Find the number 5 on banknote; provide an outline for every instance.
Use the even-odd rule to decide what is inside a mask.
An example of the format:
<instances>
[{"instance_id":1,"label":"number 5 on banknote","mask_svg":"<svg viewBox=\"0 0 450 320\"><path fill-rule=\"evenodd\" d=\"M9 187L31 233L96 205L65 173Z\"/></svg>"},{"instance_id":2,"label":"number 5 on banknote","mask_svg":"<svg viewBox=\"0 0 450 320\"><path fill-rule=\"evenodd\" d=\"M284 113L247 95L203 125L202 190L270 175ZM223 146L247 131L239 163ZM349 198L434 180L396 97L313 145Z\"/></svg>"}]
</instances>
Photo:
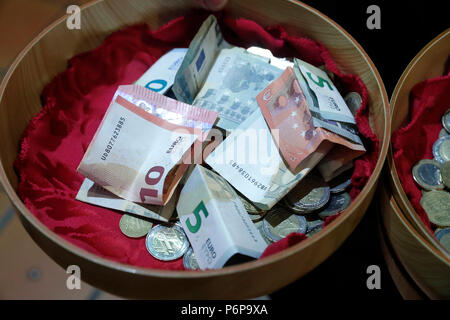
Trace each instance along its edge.
<instances>
[{"instance_id":1,"label":"number 5 on banknote","mask_svg":"<svg viewBox=\"0 0 450 320\"><path fill-rule=\"evenodd\" d=\"M200 201L199 205L194 209L193 213L196 220L195 225L191 224L190 218L191 217L187 218L186 223L187 227L191 233L195 233L200 229L202 220L200 215L200 211L204 213L205 218L207 218L209 214L207 210L203 201Z\"/></svg>"}]
</instances>

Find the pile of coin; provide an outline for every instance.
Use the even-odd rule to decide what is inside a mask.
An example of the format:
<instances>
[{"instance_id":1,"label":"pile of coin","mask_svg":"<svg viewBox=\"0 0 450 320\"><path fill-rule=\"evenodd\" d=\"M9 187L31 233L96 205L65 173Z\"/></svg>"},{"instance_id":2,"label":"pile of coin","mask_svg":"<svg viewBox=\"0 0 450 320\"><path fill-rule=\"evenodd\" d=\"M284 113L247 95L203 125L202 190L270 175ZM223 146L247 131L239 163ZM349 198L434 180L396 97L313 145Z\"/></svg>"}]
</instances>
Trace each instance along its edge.
<instances>
[{"instance_id":1,"label":"pile of coin","mask_svg":"<svg viewBox=\"0 0 450 320\"><path fill-rule=\"evenodd\" d=\"M328 185L317 175L313 174L309 174L302 182L288 194L285 198L269 211L264 211L260 210L248 200L242 196L240 197L251 219L261 234L268 244L275 242L294 232L302 233L309 237L317 233L322 229L323 221L328 217L343 211L350 205L351 199L349 195L346 191L351 185L351 180L348 176L344 175L334 180Z\"/></svg>"},{"instance_id":2,"label":"pile of coin","mask_svg":"<svg viewBox=\"0 0 450 320\"><path fill-rule=\"evenodd\" d=\"M123 214L119 224L120 229L125 236L133 238L138 238L146 236L146 247L148 252L155 258L162 261L171 261L183 257L183 264L186 270L197 270L199 268L192 249L186 236L179 222L175 223L170 222L165 225L159 224L153 227L153 223L143 218L127 214ZM173 217L169 221L176 221L177 217Z\"/></svg>"},{"instance_id":3,"label":"pile of coin","mask_svg":"<svg viewBox=\"0 0 450 320\"><path fill-rule=\"evenodd\" d=\"M450 252L450 193L448 192L450 189L450 109L448 109L442 117L442 122L443 128L440 133L438 140L434 143L432 152L435 159L420 160L413 168L412 173L413 177L416 182L423 190L423 194L420 202L428 217L431 222L438 227L435 231L435 236L446 249Z\"/></svg>"}]
</instances>

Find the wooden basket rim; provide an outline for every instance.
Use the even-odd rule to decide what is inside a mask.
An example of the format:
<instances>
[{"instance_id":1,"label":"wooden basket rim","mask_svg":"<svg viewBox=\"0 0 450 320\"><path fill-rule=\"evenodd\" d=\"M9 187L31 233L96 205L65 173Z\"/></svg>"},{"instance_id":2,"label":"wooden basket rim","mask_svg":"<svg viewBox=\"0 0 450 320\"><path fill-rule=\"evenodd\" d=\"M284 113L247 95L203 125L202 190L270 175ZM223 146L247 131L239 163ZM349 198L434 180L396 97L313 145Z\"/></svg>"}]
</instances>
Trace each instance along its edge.
<instances>
[{"instance_id":1,"label":"wooden basket rim","mask_svg":"<svg viewBox=\"0 0 450 320\"><path fill-rule=\"evenodd\" d=\"M450 263L450 255L421 220L408 198L403 188L398 175L394 159L394 155L392 142L389 147L387 159L391 180L393 187L393 194L397 205L400 204L400 207L404 209L406 215L411 218L415 225L419 227L422 234L428 242L441 249L440 252L443 258ZM448 28L428 43L413 59L408 65L397 83L390 101L391 120L393 113L394 115L398 106L397 100L404 83L416 65L429 51L432 48L442 40L450 36L450 28Z\"/></svg>"},{"instance_id":2,"label":"wooden basket rim","mask_svg":"<svg viewBox=\"0 0 450 320\"><path fill-rule=\"evenodd\" d=\"M292 255L312 243L316 242L325 237L354 213L357 203L366 198L377 182L386 158L390 139L390 131L391 123L389 117L389 106L387 94L384 84L378 71L371 59L357 41L337 23L319 11L300 1L284 0L300 6L323 19L331 25L352 43L357 49L366 62L380 89L382 97L381 101L384 109L384 128L383 139L380 143L380 148L378 160L373 172L366 185L345 212L332 222L322 231L314 237L306 239L295 245L265 258L237 265L225 267L221 269L198 272L192 272L145 268L122 263L98 256L69 242L49 229L32 214L20 199L11 185L3 167L3 163L0 160L0 180L16 211L52 242L75 255L107 268L145 276L165 278L207 278L213 276L221 276L240 272L271 264ZM55 27L69 16L66 14L48 26L27 45L16 58L8 70L0 86L0 101L2 100L4 92L11 76L21 61L36 43ZM94 0L79 7L84 10L91 6L104 2L106 0Z\"/></svg>"}]
</instances>

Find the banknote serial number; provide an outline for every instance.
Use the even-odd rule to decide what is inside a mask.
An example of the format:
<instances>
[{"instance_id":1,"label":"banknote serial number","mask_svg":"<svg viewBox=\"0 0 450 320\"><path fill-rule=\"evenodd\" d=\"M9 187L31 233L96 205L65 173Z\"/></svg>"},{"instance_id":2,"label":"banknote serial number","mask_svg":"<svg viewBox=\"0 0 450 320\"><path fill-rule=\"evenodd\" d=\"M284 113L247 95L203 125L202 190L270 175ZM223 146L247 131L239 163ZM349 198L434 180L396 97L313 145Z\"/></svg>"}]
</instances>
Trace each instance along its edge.
<instances>
[{"instance_id":1,"label":"banknote serial number","mask_svg":"<svg viewBox=\"0 0 450 320\"><path fill-rule=\"evenodd\" d=\"M231 159L230 164L234 169L236 169L239 174L240 174L247 180L252 184L258 188L264 191L265 191L269 188L267 186L261 183L254 178L247 172L236 163L236 162L232 160Z\"/></svg>"},{"instance_id":2,"label":"banknote serial number","mask_svg":"<svg viewBox=\"0 0 450 320\"><path fill-rule=\"evenodd\" d=\"M114 145L118 138L120 132L125 122L125 118L121 116L117 124L109 141L104 150L104 152L101 157L101 160L106 161L106 160L110 153Z\"/></svg>"}]
</instances>

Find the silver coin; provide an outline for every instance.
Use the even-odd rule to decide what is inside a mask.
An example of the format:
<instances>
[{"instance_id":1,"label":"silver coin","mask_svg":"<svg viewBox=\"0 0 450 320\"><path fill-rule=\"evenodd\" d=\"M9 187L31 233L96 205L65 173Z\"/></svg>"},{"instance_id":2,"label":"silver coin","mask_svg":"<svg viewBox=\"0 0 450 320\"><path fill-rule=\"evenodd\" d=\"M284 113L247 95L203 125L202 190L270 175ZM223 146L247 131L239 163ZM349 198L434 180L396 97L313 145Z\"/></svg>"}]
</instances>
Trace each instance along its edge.
<instances>
[{"instance_id":1,"label":"silver coin","mask_svg":"<svg viewBox=\"0 0 450 320\"><path fill-rule=\"evenodd\" d=\"M258 213L254 214L248 213L249 217L251 220L251 221L255 223L255 222L262 221L262 220L267 212L260 212L262 213Z\"/></svg>"},{"instance_id":2,"label":"silver coin","mask_svg":"<svg viewBox=\"0 0 450 320\"><path fill-rule=\"evenodd\" d=\"M324 210L320 211L318 214L321 219L325 219L326 217L334 215L341 211L343 211L350 205L351 201L351 199L348 193L343 193L341 194L333 194L330 199L329 203Z\"/></svg>"},{"instance_id":3,"label":"silver coin","mask_svg":"<svg viewBox=\"0 0 450 320\"><path fill-rule=\"evenodd\" d=\"M198 270L199 268L199 266L194 254L192 247L190 247L186 252L183 257L183 264L186 270Z\"/></svg>"},{"instance_id":4,"label":"silver coin","mask_svg":"<svg viewBox=\"0 0 450 320\"><path fill-rule=\"evenodd\" d=\"M356 92L350 92L345 96L344 100L346 104L354 116L357 112L361 106L362 102L362 97Z\"/></svg>"},{"instance_id":5,"label":"silver coin","mask_svg":"<svg viewBox=\"0 0 450 320\"><path fill-rule=\"evenodd\" d=\"M238 194L239 199L240 199L243 204L245 209L250 215L254 215L263 214L265 211L258 208L251 202L242 196Z\"/></svg>"},{"instance_id":6,"label":"silver coin","mask_svg":"<svg viewBox=\"0 0 450 320\"><path fill-rule=\"evenodd\" d=\"M262 229L262 223L261 226L260 226L257 228L265 242L266 242L267 245L269 245L274 242L275 241L273 241L267 237L264 231Z\"/></svg>"},{"instance_id":7,"label":"silver coin","mask_svg":"<svg viewBox=\"0 0 450 320\"><path fill-rule=\"evenodd\" d=\"M166 261L174 260L180 258L185 253L189 246L188 240L183 230L179 225L176 224L171 227L167 227L162 225L158 225L151 229L146 238L146 246L149 253L155 258L159 260Z\"/></svg>"},{"instance_id":8,"label":"silver coin","mask_svg":"<svg viewBox=\"0 0 450 320\"><path fill-rule=\"evenodd\" d=\"M255 226L257 229L261 227L262 227L263 221L263 219L261 219L257 221L252 221Z\"/></svg>"},{"instance_id":9,"label":"silver coin","mask_svg":"<svg viewBox=\"0 0 450 320\"><path fill-rule=\"evenodd\" d=\"M344 192L351 184L351 179L348 179L348 180L330 189L330 193L335 194Z\"/></svg>"},{"instance_id":10,"label":"silver coin","mask_svg":"<svg viewBox=\"0 0 450 320\"><path fill-rule=\"evenodd\" d=\"M449 131L448 133L444 127L443 130L442 128L439 134L439 138L441 138L445 136L449 136L450 135Z\"/></svg>"},{"instance_id":11,"label":"silver coin","mask_svg":"<svg viewBox=\"0 0 450 320\"><path fill-rule=\"evenodd\" d=\"M446 250L450 252L450 228L443 228L445 229L441 229L435 233L435 235L437 239L446 249Z\"/></svg>"},{"instance_id":12,"label":"silver coin","mask_svg":"<svg viewBox=\"0 0 450 320\"><path fill-rule=\"evenodd\" d=\"M444 114L442 118L442 124L445 130L449 133L450 133L450 109L448 109Z\"/></svg>"},{"instance_id":13,"label":"silver coin","mask_svg":"<svg viewBox=\"0 0 450 320\"><path fill-rule=\"evenodd\" d=\"M450 136L445 136L441 138L440 138L434 143L433 148L433 155L436 161L443 163L447 161L450 161Z\"/></svg>"},{"instance_id":14,"label":"silver coin","mask_svg":"<svg viewBox=\"0 0 450 320\"><path fill-rule=\"evenodd\" d=\"M315 220L313 221L308 221L307 223L307 227L306 236L309 237L317 233L321 230L323 225L323 221L321 220Z\"/></svg>"},{"instance_id":15,"label":"silver coin","mask_svg":"<svg viewBox=\"0 0 450 320\"><path fill-rule=\"evenodd\" d=\"M435 160L421 160L413 167L412 174L414 179L423 189L431 191L432 190L440 190L444 189L444 186L440 170L440 164Z\"/></svg>"},{"instance_id":16,"label":"silver coin","mask_svg":"<svg viewBox=\"0 0 450 320\"><path fill-rule=\"evenodd\" d=\"M262 230L267 238L272 241L275 242L285 237L292 232L296 232L305 234L307 229L307 225L305 217L293 214L283 208L278 207L269 211L267 215L263 221Z\"/></svg>"},{"instance_id":17,"label":"silver coin","mask_svg":"<svg viewBox=\"0 0 450 320\"><path fill-rule=\"evenodd\" d=\"M329 202L330 196L330 187L320 187L314 189L310 192L304 197L294 203L290 203L287 197L285 201L290 209L295 212L300 214L304 214L312 212L318 210L322 208Z\"/></svg>"}]
</instances>

